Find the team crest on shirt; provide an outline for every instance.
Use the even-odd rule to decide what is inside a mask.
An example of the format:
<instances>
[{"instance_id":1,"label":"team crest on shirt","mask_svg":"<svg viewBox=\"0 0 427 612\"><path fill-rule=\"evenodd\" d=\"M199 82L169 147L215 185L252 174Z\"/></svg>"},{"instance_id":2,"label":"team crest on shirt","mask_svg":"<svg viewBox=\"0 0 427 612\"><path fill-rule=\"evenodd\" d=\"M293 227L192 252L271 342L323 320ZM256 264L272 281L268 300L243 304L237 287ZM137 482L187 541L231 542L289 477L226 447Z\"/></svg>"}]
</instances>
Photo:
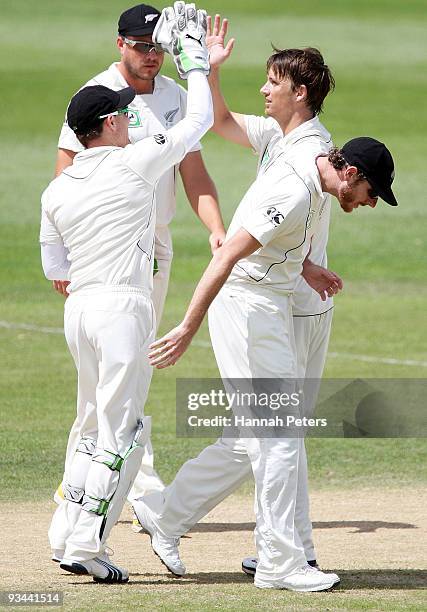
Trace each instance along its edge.
<instances>
[{"instance_id":1,"label":"team crest on shirt","mask_svg":"<svg viewBox=\"0 0 427 612\"><path fill-rule=\"evenodd\" d=\"M141 126L142 125L142 121L139 110L134 109L130 109L128 114L129 120L129 128L136 128Z\"/></svg>"},{"instance_id":2,"label":"team crest on shirt","mask_svg":"<svg viewBox=\"0 0 427 612\"><path fill-rule=\"evenodd\" d=\"M274 207L269 207L266 212L266 215L269 220L274 224L272 225L278 226L284 221L284 217L282 213L281 213Z\"/></svg>"},{"instance_id":3,"label":"team crest on shirt","mask_svg":"<svg viewBox=\"0 0 427 612\"><path fill-rule=\"evenodd\" d=\"M164 114L164 116L166 123L166 127L170 127L173 125L177 112L178 114L179 108L175 108L175 109L170 110Z\"/></svg>"}]
</instances>

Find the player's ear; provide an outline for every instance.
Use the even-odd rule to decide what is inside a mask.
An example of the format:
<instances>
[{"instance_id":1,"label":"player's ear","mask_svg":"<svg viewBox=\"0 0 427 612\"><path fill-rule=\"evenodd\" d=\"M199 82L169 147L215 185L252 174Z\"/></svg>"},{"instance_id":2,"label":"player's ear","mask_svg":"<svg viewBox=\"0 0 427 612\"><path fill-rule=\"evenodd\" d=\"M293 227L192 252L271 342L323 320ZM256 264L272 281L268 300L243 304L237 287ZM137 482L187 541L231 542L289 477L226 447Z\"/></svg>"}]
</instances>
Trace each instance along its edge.
<instances>
[{"instance_id":1,"label":"player's ear","mask_svg":"<svg viewBox=\"0 0 427 612\"><path fill-rule=\"evenodd\" d=\"M346 167L344 171L344 177L347 181L348 180L352 178L356 175L357 175L358 171L357 167L349 165L349 166Z\"/></svg>"},{"instance_id":2,"label":"player's ear","mask_svg":"<svg viewBox=\"0 0 427 612\"><path fill-rule=\"evenodd\" d=\"M123 52L125 44L121 36L118 36L116 43L118 48L121 54Z\"/></svg>"},{"instance_id":3,"label":"player's ear","mask_svg":"<svg viewBox=\"0 0 427 612\"><path fill-rule=\"evenodd\" d=\"M301 102L306 100L307 98L307 87L304 85L300 85L296 87L295 86L296 100L296 101Z\"/></svg>"},{"instance_id":4,"label":"player's ear","mask_svg":"<svg viewBox=\"0 0 427 612\"><path fill-rule=\"evenodd\" d=\"M117 121L117 116L115 115L111 115L107 117L106 117L104 121L104 129L107 129L111 131L115 131L116 129Z\"/></svg>"}]
</instances>

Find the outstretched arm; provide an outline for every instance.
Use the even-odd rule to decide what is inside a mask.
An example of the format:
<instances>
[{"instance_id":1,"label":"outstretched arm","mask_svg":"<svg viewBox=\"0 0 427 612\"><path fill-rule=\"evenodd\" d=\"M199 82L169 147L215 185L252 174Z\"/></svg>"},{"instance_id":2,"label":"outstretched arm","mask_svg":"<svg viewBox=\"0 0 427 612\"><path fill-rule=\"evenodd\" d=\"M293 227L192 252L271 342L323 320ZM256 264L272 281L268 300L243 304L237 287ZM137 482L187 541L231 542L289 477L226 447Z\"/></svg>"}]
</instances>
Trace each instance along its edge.
<instances>
[{"instance_id":1,"label":"outstretched arm","mask_svg":"<svg viewBox=\"0 0 427 612\"><path fill-rule=\"evenodd\" d=\"M164 9L153 33L153 41L161 45L173 55L174 61L180 76L188 80L187 108L185 117L165 133L156 135L138 142L129 150L125 149L124 160L130 168L145 180L154 184L166 170L182 160L186 155L209 129L213 122L212 98L206 76L209 70L208 52L205 41L206 27L205 15L200 11L196 11L193 5L176 2L173 9L169 7Z\"/></svg>"},{"instance_id":2,"label":"outstretched arm","mask_svg":"<svg viewBox=\"0 0 427 612\"><path fill-rule=\"evenodd\" d=\"M207 31L206 44L208 48L211 71L208 79L211 90L214 108L214 124L212 128L215 133L228 140L237 144L250 148L251 146L246 130L244 115L230 111L221 92L219 72L220 67L228 58L232 51L234 43L234 39L230 39L225 46L225 38L228 27L228 20L224 18L221 25L221 18L218 13L215 17L213 24L210 16L207 17Z\"/></svg>"},{"instance_id":3,"label":"outstretched arm","mask_svg":"<svg viewBox=\"0 0 427 612\"><path fill-rule=\"evenodd\" d=\"M240 228L238 232L219 249L215 253L204 273L195 291L183 321L175 328L150 346L151 352L149 353L150 363L160 369L175 364L188 347L193 337L199 328L210 305L227 279L233 267L239 260L248 256L261 247L260 243L244 229Z\"/></svg>"}]
</instances>

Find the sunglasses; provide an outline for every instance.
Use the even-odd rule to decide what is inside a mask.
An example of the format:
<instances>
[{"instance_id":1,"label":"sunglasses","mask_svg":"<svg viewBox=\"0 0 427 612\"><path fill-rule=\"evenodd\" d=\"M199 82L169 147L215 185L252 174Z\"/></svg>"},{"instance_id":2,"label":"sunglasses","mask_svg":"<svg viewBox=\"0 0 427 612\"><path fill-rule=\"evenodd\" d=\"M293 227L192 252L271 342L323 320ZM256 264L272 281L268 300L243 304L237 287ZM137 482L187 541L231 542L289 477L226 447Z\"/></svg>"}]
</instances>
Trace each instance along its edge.
<instances>
[{"instance_id":1,"label":"sunglasses","mask_svg":"<svg viewBox=\"0 0 427 612\"><path fill-rule=\"evenodd\" d=\"M127 107L124 108L107 114L106 114L99 116L98 119L103 119L111 116L124 115L127 117L131 111L132 110Z\"/></svg>"},{"instance_id":2,"label":"sunglasses","mask_svg":"<svg viewBox=\"0 0 427 612\"><path fill-rule=\"evenodd\" d=\"M132 40L122 36L122 40L129 46L144 54L148 54L153 50L157 53L162 53L164 52L161 46L155 43L152 43L141 41Z\"/></svg>"},{"instance_id":3,"label":"sunglasses","mask_svg":"<svg viewBox=\"0 0 427 612\"><path fill-rule=\"evenodd\" d=\"M368 192L368 197L372 199L378 199L379 196L375 189L371 187L369 187ZM369 180L359 169L357 177L358 176L359 179L363 179L367 181L370 185Z\"/></svg>"}]
</instances>

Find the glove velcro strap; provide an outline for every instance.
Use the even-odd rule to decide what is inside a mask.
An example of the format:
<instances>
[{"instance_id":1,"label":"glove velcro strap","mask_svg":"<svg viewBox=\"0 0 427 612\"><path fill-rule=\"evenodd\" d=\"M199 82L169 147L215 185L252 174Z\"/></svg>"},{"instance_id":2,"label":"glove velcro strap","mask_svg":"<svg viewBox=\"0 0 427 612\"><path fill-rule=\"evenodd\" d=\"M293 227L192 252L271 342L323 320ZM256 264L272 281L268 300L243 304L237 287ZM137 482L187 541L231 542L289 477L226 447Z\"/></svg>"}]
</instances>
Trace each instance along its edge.
<instances>
[{"instance_id":1,"label":"glove velcro strap","mask_svg":"<svg viewBox=\"0 0 427 612\"><path fill-rule=\"evenodd\" d=\"M86 495L84 495L82 503L82 509L100 516L106 516L110 502L106 500L93 497Z\"/></svg>"},{"instance_id":2,"label":"glove velcro strap","mask_svg":"<svg viewBox=\"0 0 427 612\"><path fill-rule=\"evenodd\" d=\"M115 471L120 471L123 464L124 458L119 455L112 452L104 449L101 453L94 455L92 460L96 462L101 463L107 466L110 470Z\"/></svg>"}]
</instances>

